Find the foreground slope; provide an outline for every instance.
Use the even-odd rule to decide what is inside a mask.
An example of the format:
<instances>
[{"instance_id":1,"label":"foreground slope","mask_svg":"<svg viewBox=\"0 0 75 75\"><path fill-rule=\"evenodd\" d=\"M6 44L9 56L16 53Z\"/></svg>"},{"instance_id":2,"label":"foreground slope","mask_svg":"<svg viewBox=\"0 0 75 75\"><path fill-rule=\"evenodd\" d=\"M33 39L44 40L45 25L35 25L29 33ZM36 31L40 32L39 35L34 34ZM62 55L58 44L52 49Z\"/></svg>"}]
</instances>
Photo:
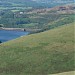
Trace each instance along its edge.
<instances>
[{"instance_id":1,"label":"foreground slope","mask_svg":"<svg viewBox=\"0 0 75 75\"><path fill-rule=\"evenodd\" d=\"M34 34L22 37L8 42L4 43L0 45L0 75L43 75L64 72L69 71L73 71L75 69L74 60L74 42L75 44L74 39L74 23L70 23L72 24L68 24L64 26L61 26L57 28L44 32L36 34Z\"/></svg>"}]
</instances>

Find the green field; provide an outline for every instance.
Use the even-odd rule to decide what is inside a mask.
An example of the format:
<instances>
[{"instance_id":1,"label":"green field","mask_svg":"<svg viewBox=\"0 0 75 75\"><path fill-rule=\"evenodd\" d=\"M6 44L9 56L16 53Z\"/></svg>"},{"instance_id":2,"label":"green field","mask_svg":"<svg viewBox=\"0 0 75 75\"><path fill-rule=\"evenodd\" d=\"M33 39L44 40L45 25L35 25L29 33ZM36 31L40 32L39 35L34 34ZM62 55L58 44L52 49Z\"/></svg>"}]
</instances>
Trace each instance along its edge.
<instances>
[{"instance_id":1,"label":"green field","mask_svg":"<svg viewBox=\"0 0 75 75\"><path fill-rule=\"evenodd\" d=\"M70 71L74 71L75 70L74 59L74 53L75 55L74 46L75 43L74 38L74 23L70 23L72 24L66 24L65 26L61 26L57 28L53 29L43 32L35 34L27 35L29 36L24 36L8 42L1 44L0 45L0 75L45 75L58 73Z\"/></svg>"}]
</instances>

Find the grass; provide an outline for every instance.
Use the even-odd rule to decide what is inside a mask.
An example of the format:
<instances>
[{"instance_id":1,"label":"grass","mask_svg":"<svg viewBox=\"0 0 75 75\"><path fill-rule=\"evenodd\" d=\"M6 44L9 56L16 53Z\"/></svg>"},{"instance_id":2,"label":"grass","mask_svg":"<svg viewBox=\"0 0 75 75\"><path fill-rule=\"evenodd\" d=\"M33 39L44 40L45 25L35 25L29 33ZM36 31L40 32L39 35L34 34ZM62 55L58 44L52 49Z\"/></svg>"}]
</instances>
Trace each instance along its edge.
<instances>
[{"instance_id":1,"label":"grass","mask_svg":"<svg viewBox=\"0 0 75 75\"><path fill-rule=\"evenodd\" d=\"M74 23L70 23L72 24L66 24L65 26L61 26L57 28L40 33L30 35L19 38L16 39L2 44L0 46L0 75L45 75L58 73L70 71L74 71L75 70L74 59L74 53L75 55L74 46L75 43L74 38Z\"/></svg>"},{"instance_id":2,"label":"grass","mask_svg":"<svg viewBox=\"0 0 75 75\"><path fill-rule=\"evenodd\" d=\"M22 24L23 26L23 28L33 28L34 26L34 29L36 24L37 26L37 23L32 23L28 24Z\"/></svg>"},{"instance_id":3,"label":"grass","mask_svg":"<svg viewBox=\"0 0 75 75\"><path fill-rule=\"evenodd\" d=\"M8 9L6 8L8 7L4 8L6 7L1 7L0 5L0 10Z\"/></svg>"},{"instance_id":4,"label":"grass","mask_svg":"<svg viewBox=\"0 0 75 75\"><path fill-rule=\"evenodd\" d=\"M15 12L21 11L17 9L15 9L10 11Z\"/></svg>"}]
</instances>

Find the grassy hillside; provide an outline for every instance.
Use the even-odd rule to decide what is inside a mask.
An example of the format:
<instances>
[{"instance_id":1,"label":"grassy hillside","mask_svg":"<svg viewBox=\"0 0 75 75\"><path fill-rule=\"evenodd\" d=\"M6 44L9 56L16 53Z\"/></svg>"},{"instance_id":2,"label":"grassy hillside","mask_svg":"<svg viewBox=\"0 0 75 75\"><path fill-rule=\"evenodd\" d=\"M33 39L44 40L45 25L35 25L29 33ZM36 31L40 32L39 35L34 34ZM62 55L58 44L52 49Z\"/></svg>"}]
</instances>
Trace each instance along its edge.
<instances>
[{"instance_id":1,"label":"grassy hillside","mask_svg":"<svg viewBox=\"0 0 75 75\"><path fill-rule=\"evenodd\" d=\"M62 72L71 71L75 70L74 59L74 52L75 54L74 47L74 42L75 44L74 37L74 23L70 23L72 24L68 24L64 26L61 26L57 28L44 32L36 34L34 34L22 37L8 42L4 43L0 45L0 75L42 75L53 74Z\"/></svg>"}]
</instances>

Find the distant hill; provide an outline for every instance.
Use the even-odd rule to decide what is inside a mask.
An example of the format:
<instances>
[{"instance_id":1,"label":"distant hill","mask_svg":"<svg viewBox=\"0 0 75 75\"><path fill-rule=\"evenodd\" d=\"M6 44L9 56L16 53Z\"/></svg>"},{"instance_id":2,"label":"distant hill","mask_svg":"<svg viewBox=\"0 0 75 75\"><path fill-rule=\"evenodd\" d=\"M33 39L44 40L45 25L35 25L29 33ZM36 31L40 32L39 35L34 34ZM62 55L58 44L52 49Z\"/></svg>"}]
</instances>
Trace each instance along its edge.
<instances>
[{"instance_id":1,"label":"distant hill","mask_svg":"<svg viewBox=\"0 0 75 75\"><path fill-rule=\"evenodd\" d=\"M31 29L37 29L35 30L39 29L43 30L42 31L51 29L59 26L71 23L74 21L75 11L74 12L75 8L74 4L67 4L69 5L57 6L52 8L48 8L36 9L30 9L26 11L25 9L17 11L18 12L10 12L14 10L8 11L2 11L0 15L1 15L0 22L0 24L3 24L3 27L10 28L24 28L28 29L26 28ZM21 8L23 8L22 6Z\"/></svg>"},{"instance_id":2,"label":"distant hill","mask_svg":"<svg viewBox=\"0 0 75 75\"><path fill-rule=\"evenodd\" d=\"M33 1L46 3L50 2L55 3L55 2L58 3L71 3L72 2L73 4L74 0L31 0Z\"/></svg>"},{"instance_id":3,"label":"distant hill","mask_svg":"<svg viewBox=\"0 0 75 75\"><path fill-rule=\"evenodd\" d=\"M13 2L35 2L48 3L48 2L51 3L49 2L56 3L74 3L74 0L0 0L0 1Z\"/></svg>"},{"instance_id":4,"label":"distant hill","mask_svg":"<svg viewBox=\"0 0 75 75\"><path fill-rule=\"evenodd\" d=\"M10 3L14 3L25 4L26 6L37 7L35 6L39 7L37 6L42 7L52 7L58 5L66 4L70 3L74 3L74 0L0 0L0 2Z\"/></svg>"},{"instance_id":5,"label":"distant hill","mask_svg":"<svg viewBox=\"0 0 75 75\"><path fill-rule=\"evenodd\" d=\"M59 73L63 72L72 71L75 69L74 60L74 53L75 55L74 46L74 42L75 44L74 37L74 23L70 23L72 24L66 24L65 26L61 26L57 28L41 33L37 34L27 35L29 36L24 36L20 38L14 40L1 44L0 45L0 75L2 74L3 75L43 75ZM61 75L60 73L59 75Z\"/></svg>"}]
</instances>

